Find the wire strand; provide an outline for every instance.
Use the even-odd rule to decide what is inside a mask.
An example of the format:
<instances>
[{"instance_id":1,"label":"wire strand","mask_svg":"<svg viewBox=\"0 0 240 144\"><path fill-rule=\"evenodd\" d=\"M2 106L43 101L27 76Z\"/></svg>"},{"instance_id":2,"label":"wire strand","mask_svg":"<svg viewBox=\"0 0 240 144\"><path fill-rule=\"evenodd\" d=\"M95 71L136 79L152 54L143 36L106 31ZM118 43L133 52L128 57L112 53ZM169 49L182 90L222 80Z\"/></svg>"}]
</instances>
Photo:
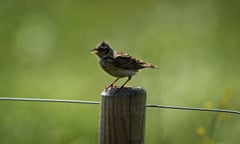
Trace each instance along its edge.
<instances>
[{"instance_id":1,"label":"wire strand","mask_svg":"<svg viewBox=\"0 0 240 144\"><path fill-rule=\"evenodd\" d=\"M223 109L218 109L202 108L195 108L191 107L177 106L173 106L161 105L151 104L147 104L146 107L157 108L173 109L183 110L187 110L200 111L215 112L227 113L236 114L240 114L240 111L229 110Z\"/></svg>"},{"instance_id":2,"label":"wire strand","mask_svg":"<svg viewBox=\"0 0 240 144\"><path fill-rule=\"evenodd\" d=\"M0 97L0 101L22 101L39 102L48 102L65 103L73 103L88 104L92 104L97 105L101 103L97 101L91 101L75 100L57 99L51 99L33 98L25 98L7 97ZM187 107L181 106L171 106L163 105L151 104L147 104L146 107L153 108L173 109L180 110L197 111L215 112L223 113L236 114L240 114L240 111L230 110L222 109L218 109L200 108Z\"/></svg>"},{"instance_id":3,"label":"wire strand","mask_svg":"<svg viewBox=\"0 0 240 144\"><path fill-rule=\"evenodd\" d=\"M24 101L39 102L49 102L64 103L74 103L89 104L100 104L100 102L94 101L88 101L78 100L74 100L58 99L50 99L34 98L23 98L7 97L0 97L0 100L5 101Z\"/></svg>"}]
</instances>

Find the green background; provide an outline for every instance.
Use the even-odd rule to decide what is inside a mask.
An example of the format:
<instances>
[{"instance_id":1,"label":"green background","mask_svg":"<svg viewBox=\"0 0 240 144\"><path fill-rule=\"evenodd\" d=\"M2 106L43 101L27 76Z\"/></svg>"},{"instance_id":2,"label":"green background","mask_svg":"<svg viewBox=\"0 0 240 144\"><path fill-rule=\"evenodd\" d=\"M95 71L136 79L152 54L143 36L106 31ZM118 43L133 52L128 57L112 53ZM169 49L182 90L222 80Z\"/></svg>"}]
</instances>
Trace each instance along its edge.
<instances>
[{"instance_id":1,"label":"green background","mask_svg":"<svg viewBox=\"0 0 240 144\"><path fill-rule=\"evenodd\" d=\"M184 0L180 1L176 0L169 1L165 0L134 1L114 1L106 0L102 1L64 0L0 0L0 97L21 97L86 100L93 101L100 101L100 92L115 79L106 74L98 65L96 57L90 54L90 49L96 46L101 40L107 40L115 50L122 51L157 65L159 69L147 69L140 72L129 82L127 86L140 86L145 88L148 94L147 102L151 104L177 105L182 106L216 108L240 110L240 87L240 15L239 2L235 0ZM95 105L23 102L12 102L0 101L0 144L43 144L47 143L68 144L96 144L98 140L99 106ZM240 142L240 116L205 112L159 109L147 108L145 144L184 144L188 143L203 144L219 143L224 144L234 144ZM117 83L121 85L124 80Z\"/></svg>"}]
</instances>

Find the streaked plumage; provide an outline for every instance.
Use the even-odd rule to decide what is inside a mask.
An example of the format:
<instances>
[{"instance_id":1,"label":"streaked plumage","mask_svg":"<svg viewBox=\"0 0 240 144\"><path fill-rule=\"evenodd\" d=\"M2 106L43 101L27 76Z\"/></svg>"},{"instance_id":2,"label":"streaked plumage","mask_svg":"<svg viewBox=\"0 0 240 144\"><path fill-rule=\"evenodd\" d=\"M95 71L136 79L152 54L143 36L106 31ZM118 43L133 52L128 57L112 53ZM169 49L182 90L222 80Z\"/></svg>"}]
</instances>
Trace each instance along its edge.
<instances>
[{"instance_id":1,"label":"streaked plumage","mask_svg":"<svg viewBox=\"0 0 240 144\"><path fill-rule=\"evenodd\" d=\"M103 41L99 44L98 44L96 48L93 48L91 53L96 54L99 60L99 63L102 68L109 74L117 78L107 87L111 87L114 86L114 85L118 79L125 77L128 77L127 81L121 86L121 88L124 87L134 74L135 75L140 69L147 68L158 68L154 65L149 63L147 63L139 59L133 57L126 53L113 51L111 47L106 41Z\"/></svg>"}]
</instances>

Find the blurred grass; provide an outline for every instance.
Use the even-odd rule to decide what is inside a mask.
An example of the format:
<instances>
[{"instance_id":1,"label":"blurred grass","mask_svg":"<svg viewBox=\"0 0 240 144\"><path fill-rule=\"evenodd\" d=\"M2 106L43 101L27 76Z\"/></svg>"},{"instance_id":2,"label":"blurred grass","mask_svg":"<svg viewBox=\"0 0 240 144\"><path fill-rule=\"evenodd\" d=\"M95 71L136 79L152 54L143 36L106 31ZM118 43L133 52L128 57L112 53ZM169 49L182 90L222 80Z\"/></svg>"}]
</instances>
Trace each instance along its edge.
<instances>
[{"instance_id":1,"label":"blurred grass","mask_svg":"<svg viewBox=\"0 0 240 144\"><path fill-rule=\"evenodd\" d=\"M51 98L65 99L100 100L99 96L104 87L114 79L102 71L98 66L96 58L89 54L90 49L102 40L106 40L110 42L114 49L126 52L159 66L159 70L144 70L131 80L128 85L144 87L148 93L148 103L190 106L197 107L202 106L207 102L211 102L215 108L220 104L225 88L231 88L232 95L226 108L239 110L239 92L240 79L239 56L240 36L239 1L229 1L217 0L203 1L190 0L186 1L137 1L112 1L108 0L102 1L58 1L54 0L32 1L28 0L18 1L0 0L0 96ZM99 107L90 105L13 102L0 102L0 143L65 143L79 143L92 144L97 143L98 135ZM211 122L214 117L213 113L185 112L171 110L147 109L146 143L205 143L202 139L197 136L196 129L200 126L211 132ZM237 134L240 132L239 121L239 116L230 116L224 124L216 120L215 131L211 133L213 143L236 143L240 140Z\"/></svg>"}]
</instances>

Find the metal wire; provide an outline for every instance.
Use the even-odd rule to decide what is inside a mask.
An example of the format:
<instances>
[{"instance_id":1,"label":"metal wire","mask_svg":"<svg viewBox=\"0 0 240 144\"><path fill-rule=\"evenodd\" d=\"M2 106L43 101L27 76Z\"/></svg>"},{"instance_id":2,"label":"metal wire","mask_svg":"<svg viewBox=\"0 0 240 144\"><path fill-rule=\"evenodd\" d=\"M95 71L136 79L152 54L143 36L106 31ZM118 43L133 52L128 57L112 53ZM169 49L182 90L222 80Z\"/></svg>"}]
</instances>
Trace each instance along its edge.
<instances>
[{"instance_id":1,"label":"metal wire","mask_svg":"<svg viewBox=\"0 0 240 144\"><path fill-rule=\"evenodd\" d=\"M75 100L57 99L51 99L33 98L25 98L7 97L0 97L0 101L22 101L39 102L48 102L65 103L73 103L88 104L92 104L97 105L101 103L97 101L91 101ZM240 111L231 110L221 109L217 109L199 108L188 107L180 106L171 106L163 105L151 104L147 104L146 107L155 108L169 109L184 110L199 111L216 112L223 113L236 114L240 114Z\"/></svg>"},{"instance_id":2,"label":"metal wire","mask_svg":"<svg viewBox=\"0 0 240 144\"><path fill-rule=\"evenodd\" d=\"M0 100L5 101L24 101L39 102L50 102L65 103L74 103L89 104L100 104L100 102L94 101L89 101L77 100L73 100L57 99L50 99L34 98L23 98L7 97L0 97Z\"/></svg>"},{"instance_id":3,"label":"metal wire","mask_svg":"<svg viewBox=\"0 0 240 144\"><path fill-rule=\"evenodd\" d=\"M186 110L201 111L214 112L227 113L236 114L240 114L240 111L229 110L223 109L217 109L201 108L186 107L182 106L173 106L159 105L151 104L147 104L146 107L159 108L171 109Z\"/></svg>"}]
</instances>

